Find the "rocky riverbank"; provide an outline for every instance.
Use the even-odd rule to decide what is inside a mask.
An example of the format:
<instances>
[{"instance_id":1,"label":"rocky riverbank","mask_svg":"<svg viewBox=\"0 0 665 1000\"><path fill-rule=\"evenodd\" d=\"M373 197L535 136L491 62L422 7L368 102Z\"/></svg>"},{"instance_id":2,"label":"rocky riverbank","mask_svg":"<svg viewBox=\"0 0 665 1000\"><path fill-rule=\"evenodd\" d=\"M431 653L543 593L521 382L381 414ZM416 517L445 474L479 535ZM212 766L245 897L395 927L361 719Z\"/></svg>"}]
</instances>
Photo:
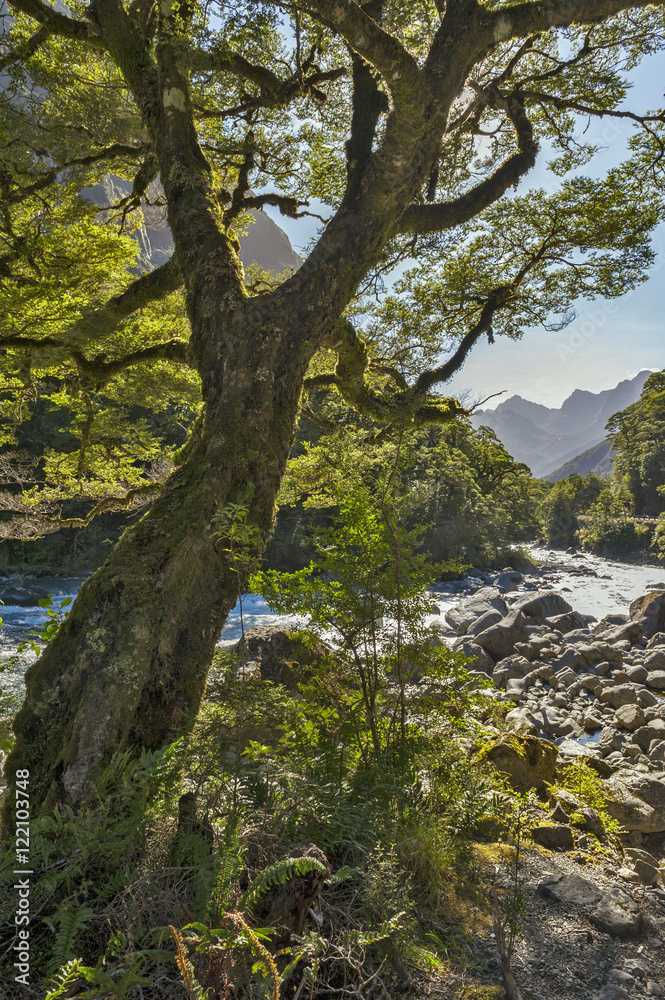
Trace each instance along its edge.
<instances>
[{"instance_id":1,"label":"rocky riverbank","mask_svg":"<svg viewBox=\"0 0 665 1000\"><path fill-rule=\"evenodd\" d=\"M550 797L548 810L531 834L534 841L554 853L546 877L542 857L532 851L528 863L527 926L521 949L522 981L530 984L533 998L571 996L613 1000L642 995L665 996L665 857L665 589L658 589L634 600L625 614L611 614L599 621L574 609L560 592L542 588L542 574L527 575L508 569L445 612L445 624L440 627L441 640L474 659L473 668L494 680L487 696L506 705L505 725L517 735L512 738L499 731L486 756L520 788L544 788L566 764L583 759L601 779L609 813L620 825L617 835L608 840L598 813L572 794ZM569 974L558 968L548 989L538 948L543 939L542 921L558 921L560 934L555 946ZM592 848L598 836L606 846L601 857Z\"/></svg>"}]
</instances>

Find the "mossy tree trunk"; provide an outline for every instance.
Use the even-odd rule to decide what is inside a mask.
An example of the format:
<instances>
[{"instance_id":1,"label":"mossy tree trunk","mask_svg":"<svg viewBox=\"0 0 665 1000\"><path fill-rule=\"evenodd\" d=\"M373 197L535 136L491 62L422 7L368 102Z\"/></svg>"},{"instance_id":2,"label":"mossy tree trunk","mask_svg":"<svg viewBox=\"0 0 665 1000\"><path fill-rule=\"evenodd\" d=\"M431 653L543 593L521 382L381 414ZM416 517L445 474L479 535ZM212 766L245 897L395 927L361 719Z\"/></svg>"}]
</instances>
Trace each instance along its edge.
<instances>
[{"instance_id":1,"label":"mossy tree trunk","mask_svg":"<svg viewBox=\"0 0 665 1000\"><path fill-rule=\"evenodd\" d=\"M54 641L26 674L27 696L15 723L17 743L8 767L29 767L33 800L47 810L61 801L77 805L90 796L101 769L115 750L124 746L157 748L183 730L196 714L219 631L236 600L237 579L212 532L211 519L227 502L247 498L250 519L266 538L271 531L276 493L291 446L306 358L295 361L285 356L278 337L266 348L260 329L245 330L240 349L209 402L202 434L183 465L177 469L151 510L135 525L126 530L107 562L83 585L70 613Z\"/></svg>"}]
</instances>

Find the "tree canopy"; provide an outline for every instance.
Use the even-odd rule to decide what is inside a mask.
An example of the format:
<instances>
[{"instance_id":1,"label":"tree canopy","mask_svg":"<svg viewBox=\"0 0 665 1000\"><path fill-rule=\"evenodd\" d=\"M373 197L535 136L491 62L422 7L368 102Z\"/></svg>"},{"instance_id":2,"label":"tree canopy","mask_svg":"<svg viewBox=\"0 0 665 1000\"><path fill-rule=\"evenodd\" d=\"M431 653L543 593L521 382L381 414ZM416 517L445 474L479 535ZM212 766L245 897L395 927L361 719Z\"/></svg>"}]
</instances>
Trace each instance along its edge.
<instances>
[{"instance_id":1,"label":"tree canopy","mask_svg":"<svg viewBox=\"0 0 665 1000\"><path fill-rule=\"evenodd\" d=\"M39 399L70 409L68 436L45 455L36 481L18 503L15 463L9 469L15 530L47 531L62 499L83 498L91 511L155 498L150 512L124 536L105 566L89 581L54 643L28 675L27 701L17 720L17 757L33 754L35 802L82 801L109 753L120 744L158 746L196 711L219 626L235 600L237 577L210 525L228 503L245 503L259 549L271 531L276 497L300 411L328 423L307 399L331 392L391 434L405 427L447 422L465 407L440 389L482 338L517 337L534 322L561 328L576 297L618 296L643 279L653 256L648 237L662 216L664 112L626 106L631 71L664 43L664 4L613 0L531 0L527 2L310 0L305 4L94 0L59 8L37 0L8 0L13 16L4 20L0 257L5 445ZM290 217L310 211L313 198L325 204L320 233L297 272L279 277L244 273L237 252L249 211L272 205ZM628 161L599 181L583 173L598 147L578 136L585 118L624 117L636 124ZM176 249L171 261L145 271L128 236L146 213L163 206ZM185 448L175 454L156 423L134 421L140 403L160 413L181 405L187 422L200 410ZM131 182L131 193L100 211L84 193L110 173ZM555 181L550 190L513 195L544 147ZM388 297L374 301L385 277L407 261L407 269ZM27 746L38 725L44 735L39 760Z\"/></svg>"}]
</instances>

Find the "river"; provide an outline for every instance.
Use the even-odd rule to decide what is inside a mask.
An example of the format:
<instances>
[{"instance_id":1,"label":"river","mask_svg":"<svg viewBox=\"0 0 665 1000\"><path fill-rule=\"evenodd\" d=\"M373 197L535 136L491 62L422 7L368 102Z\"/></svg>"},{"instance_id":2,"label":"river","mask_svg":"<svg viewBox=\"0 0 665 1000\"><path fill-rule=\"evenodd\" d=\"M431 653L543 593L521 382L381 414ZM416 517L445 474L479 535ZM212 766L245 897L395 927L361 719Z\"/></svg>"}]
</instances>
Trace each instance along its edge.
<instances>
[{"instance_id":1,"label":"river","mask_svg":"<svg viewBox=\"0 0 665 1000\"><path fill-rule=\"evenodd\" d=\"M627 612L629 603L636 597L651 589L665 589L665 569L619 562L587 554L574 555L553 550L531 547L531 555L545 573L539 586L559 590L576 611L599 618L607 614ZM0 609L3 624L0 628L0 663L15 656L18 645L29 638L32 630L44 624L47 618L45 610L39 606L25 607L6 605ZM433 600L440 608L442 614L480 586L487 586L493 574L476 572L465 580L463 587L459 582L436 584L432 593ZM303 623L296 616L278 616L266 604L260 596L249 594L243 598L243 616L245 628L262 625ZM4 581L29 587L34 584L48 591L58 607L65 598L74 598L85 576L13 580ZM24 691L23 677L26 667L35 658L33 652L25 652L0 675L0 689L20 700ZM241 634L240 609L236 605L222 631L218 645L228 645L238 640ZM429 615L428 621L436 621L439 616Z\"/></svg>"}]
</instances>

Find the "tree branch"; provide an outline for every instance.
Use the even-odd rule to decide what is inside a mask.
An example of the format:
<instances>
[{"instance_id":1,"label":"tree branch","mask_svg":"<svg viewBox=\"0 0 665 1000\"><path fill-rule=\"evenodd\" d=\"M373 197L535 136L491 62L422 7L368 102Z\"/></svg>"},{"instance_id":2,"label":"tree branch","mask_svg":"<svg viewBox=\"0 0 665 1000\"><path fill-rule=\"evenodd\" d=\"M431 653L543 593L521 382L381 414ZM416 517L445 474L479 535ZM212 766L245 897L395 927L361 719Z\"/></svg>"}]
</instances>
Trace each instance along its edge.
<instances>
[{"instance_id":1,"label":"tree branch","mask_svg":"<svg viewBox=\"0 0 665 1000\"><path fill-rule=\"evenodd\" d=\"M503 286L494 291L485 303L478 321L464 337L453 355L442 365L434 369L421 374L415 383L414 392L421 394L428 392L437 383L448 381L463 365L472 348L482 335L491 331L491 324L494 313L506 300L513 290L511 286Z\"/></svg>"},{"instance_id":2,"label":"tree branch","mask_svg":"<svg viewBox=\"0 0 665 1000\"><path fill-rule=\"evenodd\" d=\"M421 234L444 231L467 221L498 200L511 187L516 186L519 181L535 164L538 147L531 124L525 112L521 95L513 95L507 98L494 98L496 104L504 107L515 128L518 141L518 151L510 156L494 173L472 189L451 202L429 205L411 205L404 211L396 232L403 234L410 233Z\"/></svg>"},{"instance_id":3,"label":"tree branch","mask_svg":"<svg viewBox=\"0 0 665 1000\"><path fill-rule=\"evenodd\" d=\"M320 84L336 80L347 74L348 70L344 66L324 71L316 70L306 75L296 73L284 80L267 67L252 63L242 55L219 48L211 50L192 49L185 55L185 63L190 70L202 72L208 71L227 72L239 78L256 84L260 89L260 97L248 96L244 102L238 109L238 113L261 107L274 109L286 106L297 97L309 94L319 103L324 103L328 96L317 88Z\"/></svg>"},{"instance_id":4,"label":"tree branch","mask_svg":"<svg viewBox=\"0 0 665 1000\"><path fill-rule=\"evenodd\" d=\"M56 182L60 174L64 171L75 167L91 165L104 160L108 160L123 156L128 157L140 156L151 150L147 144L140 146L133 146L122 143L115 143L106 148L82 157L78 157L57 166L46 172L36 181L26 187L11 191L5 177L2 178L5 189L2 195L1 203L8 206L19 203L32 195Z\"/></svg>"},{"instance_id":5,"label":"tree branch","mask_svg":"<svg viewBox=\"0 0 665 1000\"><path fill-rule=\"evenodd\" d=\"M49 26L43 25L25 42L21 48L8 51L0 60L0 72L4 70L10 65L16 62L30 58L53 33Z\"/></svg>"},{"instance_id":6,"label":"tree branch","mask_svg":"<svg viewBox=\"0 0 665 1000\"><path fill-rule=\"evenodd\" d=\"M78 40L87 42L99 48L105 48L105 42L101 39L98 27L90 22L77 20L59 12L53 7L46 4L39 0L7 0L10 7L31 17L41 24L49 29L49 33Z\"/></svg>"},{"instance_id":7,"label":"tree branch","mask_svg":"<svg viewBox=\"0 0 665 1000\"><path fill-rule=\"evenodd\" d=\"M590 24L599 23L627 9L651 6L663 6L663 0L533 0L533 2L520 3L488 13L495 43L500 43L537 32L545 32L557 27L564 27L574 24Z\"/></svg>"},{"instance_id":8,"label":"tree branch","mask_svg":"<svg viewBox=\"0 0 665 1000\"><path fill-rule=\"evenodd\" d=\"M425 89L417 62L396 37L384 29L353 0L307 0L311 11L342 36L352 50L372 65L382 76L394 97L398 112L408 114L410 107L415 104L422 109Z\"/></svg>"},{"instance_id":9,"label":"tree branch","mask_svg":"<svg viewBox=\"0 0 665 1000\"><path fill-rule=\"evenodd\" d=\"M89 382L94 382L97 390L106 384L117 374L135 365L157 360L166 360L185 365L192 366L188 353L188 342L175 339L140 349L111 361L104 361L104 355L99 355L91 360L69 343L53 338L35 338L16 336L0 339L0 350L7 349L25 350L33 352L50 351L61 351L68 355Z\"/></svg>"}]
</instances>

